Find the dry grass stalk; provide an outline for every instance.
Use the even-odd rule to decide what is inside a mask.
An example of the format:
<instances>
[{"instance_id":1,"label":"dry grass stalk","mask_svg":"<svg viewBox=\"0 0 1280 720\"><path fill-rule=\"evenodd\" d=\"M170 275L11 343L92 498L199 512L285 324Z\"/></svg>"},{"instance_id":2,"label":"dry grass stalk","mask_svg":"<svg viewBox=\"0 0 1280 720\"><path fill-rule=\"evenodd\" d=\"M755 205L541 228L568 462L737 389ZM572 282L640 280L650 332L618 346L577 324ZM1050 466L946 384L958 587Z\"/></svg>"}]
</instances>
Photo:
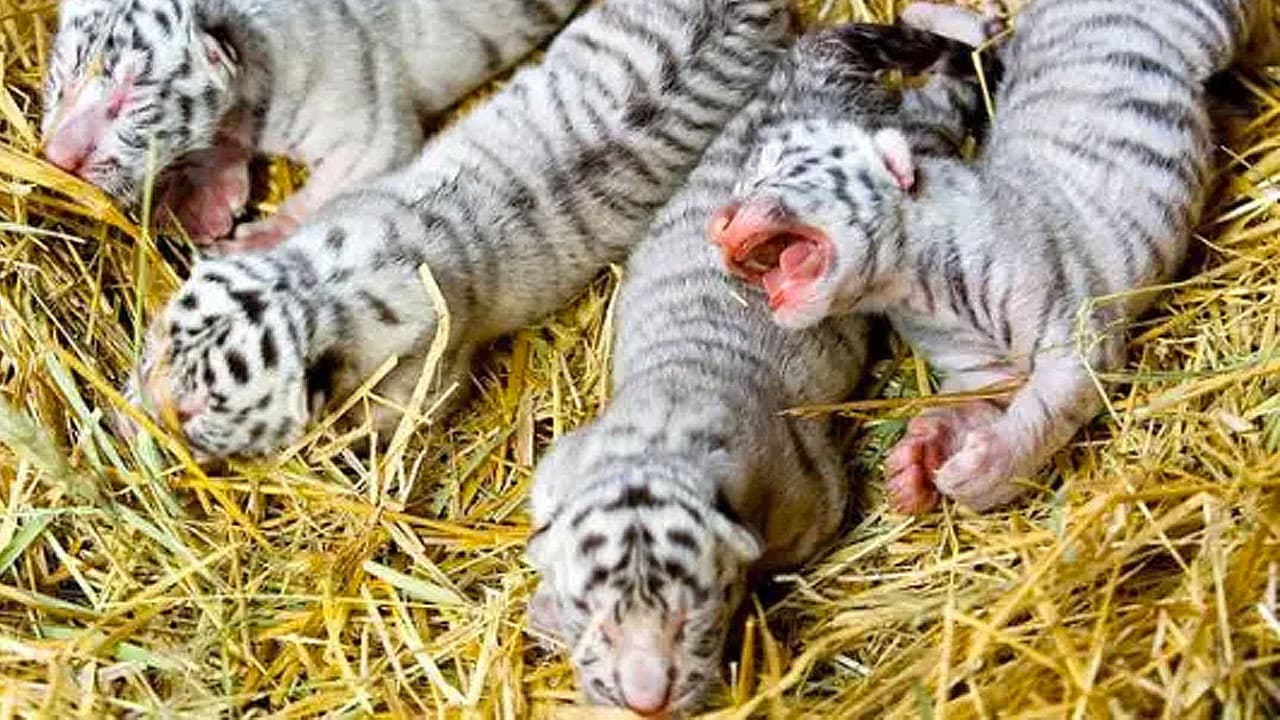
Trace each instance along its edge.
<instances>
[{"instance_id":1,"label":"dry grass stalk","mask_svg":"<svg viewBox=\"0 0 1280 720\"><path fill-rule=\"evenodd\" d=\"M390 454L357 453L325 422L275 464L246 464L206 476L161 428L131 448L112 439L102 417L122 402L114 390L135 355L141 329L187 271L180 243L148 237L93 190L38 161L38 92L53 4L48 0L0 0L0 184L0 652L0 717L94 717L166 712L181 716L606 717L602 712L568 709L574 693L567 663L522 631L524 603L535 580L521 560L530 465L548 438L589 418L606 396L614 277L601 279L572 309L501 344L477 372L475 402L446 426L435 426L426 407L394 437ZM1222 193L1204 226L1205 261L1134 332L1130 366L1101 378L1114 410L1080 437L1049 474L1055 485L1013 511L976 517L951 508L918 522L884 514L873 481L868 515L823 561L779 581L782 598L752 615L717 717L1261 717L1280 709L1280 501L1280 220L1273 211L1280 165L1280 82L1250 78L1262 115L1236 133L1223 155ZM875 399L846 409L862 420L850 472L863 479L930 384L922 365L905 353L878 366ZM811 19L886 19L896 9L887 0L811 0L802 8ZM271 174L279 195L295 178L278 166Z\"/></svg>"}]
</instances>

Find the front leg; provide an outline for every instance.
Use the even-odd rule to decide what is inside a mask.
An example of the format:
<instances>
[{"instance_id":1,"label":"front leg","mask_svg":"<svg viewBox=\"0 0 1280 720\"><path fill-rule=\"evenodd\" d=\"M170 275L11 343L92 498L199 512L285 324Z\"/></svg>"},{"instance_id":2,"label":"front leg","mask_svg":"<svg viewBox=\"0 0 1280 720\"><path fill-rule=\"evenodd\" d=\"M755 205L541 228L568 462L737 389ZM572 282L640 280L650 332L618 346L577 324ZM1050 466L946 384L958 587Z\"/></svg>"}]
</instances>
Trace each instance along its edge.
<instances>
[{"instance_id":1,"label":"front leg","mask_svg":"<svg viewBox=\"0 0 1280 720\"><path fill-rule=\"evenodd\" d=\"M983 511L1008 503L1023 493L1025 487L1020 481L1039 471L1057 451L1067 444L1077 431L1093 418L1103 404L1084 359L1065 349L1054 349L1036 353L1034 369L1025 386L1016 393L1007 409L983 424L967 429L951 457L938 470L933 482L940 492L976 510Z\"/></svg>"},{"instance_id":2,"label":"front leg","mask_svg":"<svg viewBox=\"0 0 1280 720\"><path fill-rule=\"evenodd\" d=\"M344 145L308 163L310 176L306 184L283 202L275 215L236 228L234 239L220 245L219 250L224 253L268 250L293 233L323 206L340 194L406 164L421 147L421 129L416 122L390 123L373 134L378 139L373 146Z\"/></svg>"}]
</instances>

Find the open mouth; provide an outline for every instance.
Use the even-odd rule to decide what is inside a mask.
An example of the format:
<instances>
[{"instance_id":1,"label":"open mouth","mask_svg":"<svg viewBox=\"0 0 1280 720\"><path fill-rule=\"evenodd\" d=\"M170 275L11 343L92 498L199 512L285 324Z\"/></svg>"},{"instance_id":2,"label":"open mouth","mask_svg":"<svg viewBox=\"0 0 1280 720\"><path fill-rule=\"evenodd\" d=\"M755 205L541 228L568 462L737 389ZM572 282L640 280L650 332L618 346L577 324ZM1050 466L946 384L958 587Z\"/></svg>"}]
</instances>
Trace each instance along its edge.
<instances>
[{"instance_id":1,"label":"open mouth","mask_svg":"<svg viewBox=\"0 0 1280 720\"><path fill-rule=\"evenodd\" d=\"M832 260L831 244L825 233L814 227L776 218L776 210L754 211L748 206L734 212L725 210L712 224L712 240L720 247L725 265L735 275L762 287L768 293L770 308L776 311L808 297L816 284L824 278Z\"/></svg>"}]
</instances>

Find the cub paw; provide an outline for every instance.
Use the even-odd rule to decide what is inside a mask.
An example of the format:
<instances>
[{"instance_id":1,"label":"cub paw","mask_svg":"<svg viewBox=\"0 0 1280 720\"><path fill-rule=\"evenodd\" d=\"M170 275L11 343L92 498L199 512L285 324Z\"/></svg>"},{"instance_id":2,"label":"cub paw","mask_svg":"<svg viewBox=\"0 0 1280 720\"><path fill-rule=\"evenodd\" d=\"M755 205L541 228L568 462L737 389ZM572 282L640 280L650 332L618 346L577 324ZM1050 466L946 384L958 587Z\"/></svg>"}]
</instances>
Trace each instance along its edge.
<instances>
[{"instance_id":1,"label":"cub paw","mask_svg":"<svg viewBox=\"0 0 1280 720\"><path fill-rule=\"evenodd\" d=\"M214 149L200 155L172 174L163 193L160 207L162 220L175 220L195 243L206 244L230 236L235 226L235 217L243 211L249 199L250 185L247 159L233 153Z\"/></svg>"},{"instance_id":2,"label":"cub paw","mask_svg":"<svg viewBox=\"0 0 1280 720\"><path fill-rule=\"evenodd\" d=\"M968 465L975 464L972 454L978 446L970 446L976 436L991 433L990 428L1004 412L990 402L978 401L952 407L931 409L911 420L905 436L892 450L886 460L885 472L893 506L899 512L911 514L925 513L936 507L941 493L970 505L962 491L957 489L968 476L959 474L970 469Z\"/></svg>"},{"instance_id":3,"label":"cub paw","mask_svg":"<svg viewBox=\"0 0 1280 720\"><path fill-rule=\"evenodd\" d=\"M937 472L934 482L942 493L975 510L985 511L1014 500L1021 492L1021 487L1015 482L1015 452L1006 440L989 427L971 430L965 434L963 445Z\"/></svg>"},{"instance_id":4,"label":"cub paw","mask_svg":"<svg viewBox=\"0 0 1280 720\"><path fill-rule=\"evenodd\" d=\"M939 497L932 478L949 456L955 433L948 416L939 414L930 414L916 417L908 424L906 436L893 448L886 460L885 474L888 481L891 504L895 511L906 514L921 514L929 512L936 507Z\"/></svg>"}]
</instances>

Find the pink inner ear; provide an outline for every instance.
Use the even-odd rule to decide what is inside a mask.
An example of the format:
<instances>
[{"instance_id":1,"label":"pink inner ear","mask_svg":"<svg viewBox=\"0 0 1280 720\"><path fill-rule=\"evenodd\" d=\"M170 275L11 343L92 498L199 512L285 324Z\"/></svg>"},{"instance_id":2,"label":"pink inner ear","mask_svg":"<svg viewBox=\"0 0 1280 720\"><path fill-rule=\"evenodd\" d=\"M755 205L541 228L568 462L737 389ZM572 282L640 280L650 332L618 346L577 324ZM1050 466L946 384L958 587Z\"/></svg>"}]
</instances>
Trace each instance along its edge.
<instances>
[{"instance_id":1,"label":"pink inner ear","mask_svg":"<svg viewBox=\"0 0 1280 720\"><path fill-rule=\"evenodd\" d=\"M231 71L235 59L233 55L229 54L227 48L215 37L207 33L202 33L201 38L206 54L207 59L213 65Z\"/></svg>"},{"instance_id":2,"label":"pink inner ear","mask_svg":"<svg viewBox=\"0 0 1280 720\"><path fill-rule=\"evenodd\" d=\"M911 150L904 136L896 130L886 130L876 134L875 143L881 155L886 168L893 176L898 186L904 191L909 191L914 187L916 180L916 173Z\"/></svg>"},{"instance_id":3,"label":"pink inner ear","mask_svg":"<svg viewBox=\"0 0 1280 720\"><path fill-rule=\"evenodd\" d=\"M125 82L115 87L112 91L108 99L108 103L106 109L106 115L108 119L115 119L120 113L123 108L128 104L132 89L132 80L126 80Z\"/></svg>"},{"instance_id":4,"label":"pink inner ear","mask_svg":"<svg viewBox=\"0 0 1280 720\"><path fill-rule=\"evenodd\" d=\"M886 157L886 165L895 179L899 187L904 191L910 191L915 183L915 175L914 168L908 157L904 163L895 158Z\"/></svg>"}]
</instances>

